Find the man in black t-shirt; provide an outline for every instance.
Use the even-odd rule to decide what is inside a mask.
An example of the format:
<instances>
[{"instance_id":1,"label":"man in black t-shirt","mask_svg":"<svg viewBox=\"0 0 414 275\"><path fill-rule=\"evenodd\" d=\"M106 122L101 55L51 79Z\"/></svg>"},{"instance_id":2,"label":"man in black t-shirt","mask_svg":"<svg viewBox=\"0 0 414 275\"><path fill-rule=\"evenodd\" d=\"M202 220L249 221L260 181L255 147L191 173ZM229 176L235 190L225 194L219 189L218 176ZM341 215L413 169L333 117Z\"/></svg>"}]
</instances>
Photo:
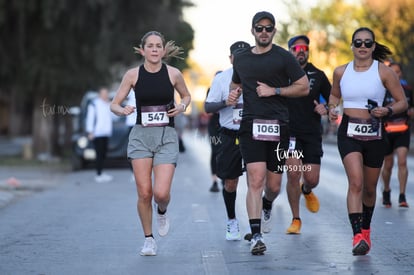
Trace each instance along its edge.
<instances>
[{"instance_id":1,"label":"man in black t-shirt","mask_svg":"<svg viewBox=\"0 0 414 275\"><path fill-rule=\"evenodd\" d=\"M288 99L288 103L290 119L289 123L290 135L290 148L291 152L290 157L286 162L288 181L286 187L288 198L293 216L291 225L286 232L288 234L300 234L301 224L299 207L300 195L303 194L306 201L306 206L308 210L314 213L318 212L319 208L319 200L312 191L319 183L320 166L323 153L322 146L322 133L321 116L327 114L327 110L325 105L319 102L321 96L328 102L331 85L325 73L317 68L311 63L308 62L309 54L309 38L305 35L299 35L291 38L288 42L288 46L291 53L297 60L309 79L310 89L309 95L305 97L295 98Z\"/></svg>"},{"instance_id":2,"label":"man in black t-shirt","mask_svg":"<svg viewBox=\"0 0 414 275\"><path fill-rule=\"evenodd\" d=\"M263 11L255 14L253 18L251 32L255 38L255 46L245 50L241 50L235 53L233 63L233 74L230 93L228 99L236 102L239 96L243 94L243 113L239 132L241 153L246 164L248 184L248 188L246 202L252 236L250 250L253 255L262 255L266 249L261 232L261 221L262 205L272 204L272 200L261 198L266 185L266 194L279 194L289 140L289 133L288 126L289 114L287 104L287 97L306 96L309 92L309 82L304 72L291 54L284 49L271 43L276 32L274 16L268 12Z\"/></svg>"}]
</instances>

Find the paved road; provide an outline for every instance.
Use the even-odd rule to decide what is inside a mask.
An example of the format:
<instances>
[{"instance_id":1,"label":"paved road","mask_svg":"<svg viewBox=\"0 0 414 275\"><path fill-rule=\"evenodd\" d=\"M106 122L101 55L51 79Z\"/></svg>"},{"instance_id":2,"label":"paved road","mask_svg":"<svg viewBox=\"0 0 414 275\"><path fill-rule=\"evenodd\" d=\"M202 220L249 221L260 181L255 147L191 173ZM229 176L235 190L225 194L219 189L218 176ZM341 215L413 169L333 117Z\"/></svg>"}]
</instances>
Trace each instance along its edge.
<instances>
[{"instance_id":1,"label":"paved road","mask_svg":"<svg viewBox=\"0 0 414 275\"><path fill-rule=\"evenodd\" d=\"M309 213L305 208L303 199L301 205L303 226L301 235L286 235L285 231L292 219L284 190L275 203L273 215L274 230L264 236L268 249L264 256L251 256L247 241L231 242L225 240L225 211L221 194L208 192L211 183L209 171L209 148L206 139L197 133L186 133L185 140L188 149L186 153L180 155L180 160L173 183L171 204L169 210L172 228L166 237L156 237L158 245L158 255L154 257L143 257L138 254L143 242L143 233L136 214L136 192L128 169L113 169L109 171L115 178L114 182L97 184L93 180L93 171L89 170L73 173L61 173L43 171L0 168L0 181L12 175L33 186L43 186L44 191L33 193L12 202L0 209L0 274L43 274L222 274L406 274L413 273L414 263L414 218L411 209L398 209L396 193L392 194L393 206L390 210L382 207L379 198L373 220L372 229L373 246L369 255L356 257L351 254L352 233L347 216L345 199L347 183L335 145L329 144L324 146L325 153L320 186L315 190L321 201L321 210L316 214ZM242 177L237 198L236 212L240 221L243 234L249 230L245 205L246 183ZM408 201L414 208L414 188L411 176L407 193ZM410 173L414 173L414 159L409 157ZM397 191L397 183L394 175L392 188Z\"/></svg>"}]
</instances>

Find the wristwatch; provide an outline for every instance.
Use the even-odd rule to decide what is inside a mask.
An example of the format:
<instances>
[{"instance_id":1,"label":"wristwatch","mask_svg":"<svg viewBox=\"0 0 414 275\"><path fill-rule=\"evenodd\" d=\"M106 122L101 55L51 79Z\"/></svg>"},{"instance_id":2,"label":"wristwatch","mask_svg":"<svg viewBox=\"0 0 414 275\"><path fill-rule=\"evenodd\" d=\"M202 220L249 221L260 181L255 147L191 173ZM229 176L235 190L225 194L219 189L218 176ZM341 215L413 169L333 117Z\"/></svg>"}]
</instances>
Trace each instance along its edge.
<instances>
[{"instance_id":1,"label":"wristwatch","mask_svg":"<svg viewBox=\"0 0 414 275\"><path fill-rule=\"evenodd\" d=\"M181 102L179 105L183 106L183 112L185 112L187 107L186 104Z\"/></svg>"},{"instance_id":2,"label":"wristwatch","mask_svg":"<svg viewBox=\"0 0 414 275\"><path fill-rule=\"evenodd\" d=\"M279 88L275 88L275 95L281 95L281 88L277 87Z\"/></svg>"}]
</instances>

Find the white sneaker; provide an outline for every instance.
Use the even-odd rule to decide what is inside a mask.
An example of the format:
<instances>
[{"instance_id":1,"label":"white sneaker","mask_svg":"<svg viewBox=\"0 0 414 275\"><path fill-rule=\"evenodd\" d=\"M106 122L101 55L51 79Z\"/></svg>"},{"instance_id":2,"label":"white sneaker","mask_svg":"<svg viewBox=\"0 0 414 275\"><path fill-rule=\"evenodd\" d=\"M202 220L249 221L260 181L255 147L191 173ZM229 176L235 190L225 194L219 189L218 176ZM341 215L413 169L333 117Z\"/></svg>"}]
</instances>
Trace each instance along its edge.
<instances>
[{"instance_id":1,"label":"white sneaker","mask_svg":"<svg viewBox=\"0 0 414 275\"><path fill-rule=\"evenodd\" d=\"M227 221L227 227L226 236L226 240L232 241L241 240L241 236L239 228L239 224L237 219L231 219Z\"/></svg>"},{"instance_id":2,"label":"white sneaker","mask_svg":"<svg viewBox=\"0 0 414 275\"><path fill-rule=\"evenodd\" d=\"M103 174L95 176L95 181L99 183L103 182L107 182L112 181L113 177L107 174L101 173Z\"/></svg>"},{"instance_id":3,"label":"white sneaker","mask_svg":"<svg viewBox=\"0 0 414 275\"><path fill-rule=\"evenodd\" d=\"M140 253L141 256L155 256L157 251L157 246L154 238L150 237L146 237L145 240L144 245Z\"/></svg>"},{"instance_id":4,"label":"white sneaker","mask_svg":"<svg viewBox=\"0 0 414 275\"><path fill-rule=\"evenodd\" d=\"M169 219L166 213L162 215L158 214L157 215L158 228L158 232L160 236L164 236L168 233L170 225Z\"/></svg>"},{"instance_id":5,"label":"white sneaker","mask_svg":"<svg viewBox=\"0 0 414 275\"><path fill-rule=\"evenodd\" d=\"M102 174L100 175L96 175L95 178L95 182L99 183L104 182L104 178L103 178Z\"/></svg>"},{"instance_id":6,"label":"white sneaker","mask_svg":"<svg viewBox=\"0 0 414 275\"><path fill-rule=\"evenodd\" d=\"M266 245L264 244L264 240L261 234L259 233L255 233L257 234L254 234L251 240L251 245L250 250L253 255L263 255L266 250Z\"/></svg>"},{"instance_id":7,"label":"white sneaker","mask_svg":"<svg viewBox=\"0 0 414 275\"><path fill-rule=\"evenodd\" d=\"M272 229L271 224L272 217L271 212L271 210L269 210L263 209L262 212L261 224L261 228L263 233L269 233L271 230Z\"/></svg>"},{"instance_id":8,"label":"white sneaker","mask_svg":"<svg viewBox=\"0 0 414 275\"><path fill-rule=\"evenodd\" d=\"M101 176L104 178L104 181L108 182L113 180L113 176L103 173L102 174Z\"/></svg>"}]
</instances>

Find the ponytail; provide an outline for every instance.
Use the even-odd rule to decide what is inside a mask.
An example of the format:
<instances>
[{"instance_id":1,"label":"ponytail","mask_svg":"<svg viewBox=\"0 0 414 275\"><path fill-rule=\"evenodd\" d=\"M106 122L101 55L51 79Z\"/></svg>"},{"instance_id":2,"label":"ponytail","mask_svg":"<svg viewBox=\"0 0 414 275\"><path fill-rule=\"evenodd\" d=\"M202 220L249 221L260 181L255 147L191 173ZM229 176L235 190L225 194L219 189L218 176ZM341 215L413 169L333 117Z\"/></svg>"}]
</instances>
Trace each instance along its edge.
<instances>
[{"instance_id":1,"label":"ponytail","mask_svg":"<svg viewBox=\"0 0 414 275\"><path fill-rule=\"evenodd\" d=\"M377 42L375 42L375 49L372 54L373 59L383 62L386 60L387 60L388 55L392 55L392 51L386 46Z\"/></svg>"},{"instance_id":2,"label":"ponytail","mask_svg":"<svg viewBox=\"0 0 414 275\"><path fill-rule=\"evenodd\" d=\"M171 40L167 42L165 46L166 52L164 59L168 60L169 59L172 57L177 58L183 60L184 58L180 56L183 52L183 49L175 44L175 43L176 42Z\"/></svg>"},{"instance_id":3,"label":"ponytail","mask_svg":"<svg viewBox=\"0 0 414 275\"><path fill-rule=\"evenodd\" d=\"M133 47L135 53L140 53L140 50L143 49L146 43L147 38L151 35L156 35L160 37L162 41L163 46L165 49L165 54L163 57L164 60L168 60L173 57L175 58L182 59L183 61L184 58L180 56L183 52L183 49L175 44L175 41L170 40L167 43L164 37L160 32L154 31L149 31L141 38L141 42L139 47Z\"/></svg>"}]
</instances>

